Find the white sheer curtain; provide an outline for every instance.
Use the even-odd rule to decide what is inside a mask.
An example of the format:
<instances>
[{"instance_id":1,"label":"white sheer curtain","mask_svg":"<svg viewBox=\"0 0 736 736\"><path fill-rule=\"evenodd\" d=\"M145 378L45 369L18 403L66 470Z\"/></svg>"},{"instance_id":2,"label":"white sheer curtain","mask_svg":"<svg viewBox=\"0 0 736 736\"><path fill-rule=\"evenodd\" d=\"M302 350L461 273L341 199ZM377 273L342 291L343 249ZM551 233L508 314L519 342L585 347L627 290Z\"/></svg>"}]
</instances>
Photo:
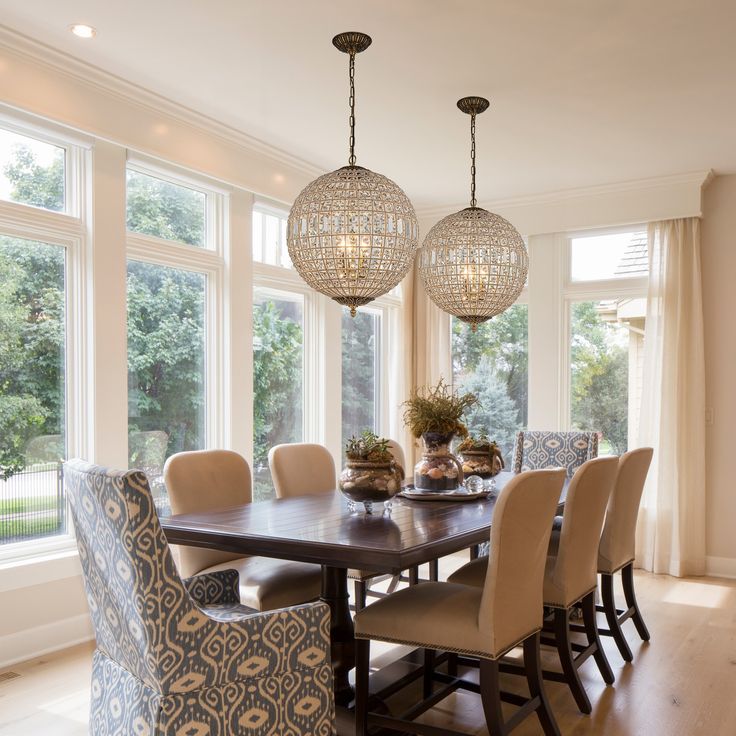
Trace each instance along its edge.
<instances>
[{"instance_id":1,"label":"white sheer curtain","mask_svg":"<svg viewBox=\"0 0 736 736\"><path fill-rule=\"evenodd\" d=\"M402 357L406 362L406 370L400 375L403 379L403 396L407 399L413 387L434 384L443 376L448 382L452 379L450 317L439 309L428 297L422 283L415 263L402 284L404 327L404 352ZM402 445L406 455L407 475L411 474L417 455L418 443L405 427L401 436L397 438ZM400 414L403 415L403 410L399 408Z\"/></svg>"},{"instance_id":2,"label":"white sheer curtain","mask_svg":"<svg viewBox=\"0 0 736 736\"><path fill-rule=\"evenodd\" d=\"M637 565L654 572L680 576L705 574L705 385L699 218L688 218L652 223L649 228L650 275L644 353L644 389L640 426L640 445L654 447L654 455L641 506L637 531Z\"/></svg>"}]
</instances>

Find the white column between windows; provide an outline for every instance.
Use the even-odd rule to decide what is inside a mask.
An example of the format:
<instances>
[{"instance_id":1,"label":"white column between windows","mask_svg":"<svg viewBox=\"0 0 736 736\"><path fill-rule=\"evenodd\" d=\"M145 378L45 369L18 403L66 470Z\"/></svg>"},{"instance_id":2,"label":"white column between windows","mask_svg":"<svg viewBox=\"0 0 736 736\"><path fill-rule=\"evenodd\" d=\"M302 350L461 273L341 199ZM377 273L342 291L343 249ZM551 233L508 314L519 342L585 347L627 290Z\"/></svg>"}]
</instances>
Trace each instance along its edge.
<instances>
[{"instance_id":1,"label":"white column between windows","mask_svg":"<svg viewBox=\"0 0 736 736\"><path fill-rule=\"evenodd\" d=\"M528 429L551 430L562 428L564 398L560 387L567 382L563 380L563 365L565 352L568 348L563 310L562 284L565 241L564 236L556 234L530 236L529 243L530 269L529 274L528 301L529 378Z\"/></svg>"},{"instance_id":2,"label":"white column between windows","mask_svg":"<svg viewBox=\"0 0 736 736\"><path fill-rule=\"evenodd\" d=\"M89 289L88 311L91 337L90 364L91 389L90 393L91 459L100 464L118 468L128 468L127 435L128 413L127 380L126 227L126 148L98 140L93 150L92 180L89 190L91 194L90 231L94 233L93 247L88 248L87 269Z\"/></svg>"},{"instance_id":3,"label":"white column between windows","mask_svg":"<svg viewBox=\"0 0 736 736\"><path fill-rule=\"evenodd\" d=\"M226 446L244 456L252 467L253 463L253 289L252 224L253 195L241 190L234 190L230 197L229 235L226 239L225 258L225 321L224 332L226 336L225 406Z\"/></svg>"}]
</instances>

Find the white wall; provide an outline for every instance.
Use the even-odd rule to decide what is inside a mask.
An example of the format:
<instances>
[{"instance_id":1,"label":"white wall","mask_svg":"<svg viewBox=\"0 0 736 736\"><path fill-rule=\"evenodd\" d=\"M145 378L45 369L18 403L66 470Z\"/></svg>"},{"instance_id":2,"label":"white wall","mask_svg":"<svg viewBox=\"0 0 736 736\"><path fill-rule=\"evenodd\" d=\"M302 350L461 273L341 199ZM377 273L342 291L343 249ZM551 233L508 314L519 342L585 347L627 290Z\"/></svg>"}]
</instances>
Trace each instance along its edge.
<instances>
[{"instance_id":1,"label":"white wall","mask_svg":"<svg viewBox=\"0 0 736 736\"><path fill-rule=\"evenodd\" d=\"M706 538L709 573L736 576L736 482L734 476L734 443L736 439L736 275L736 175L715 177L705 190L703 200L702 257L702 274L705 332L706 406L713 409L713 423L706 426L706 479L707 521Z\"/></svg>"}]
</instances>

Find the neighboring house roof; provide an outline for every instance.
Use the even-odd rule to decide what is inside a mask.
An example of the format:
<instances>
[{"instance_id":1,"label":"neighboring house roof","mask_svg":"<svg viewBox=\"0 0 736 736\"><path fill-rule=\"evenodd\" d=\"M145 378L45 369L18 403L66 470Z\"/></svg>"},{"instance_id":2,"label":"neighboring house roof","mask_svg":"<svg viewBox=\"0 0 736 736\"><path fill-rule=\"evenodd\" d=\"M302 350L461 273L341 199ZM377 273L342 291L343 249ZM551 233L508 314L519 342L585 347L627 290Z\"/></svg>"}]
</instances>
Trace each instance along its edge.
<instances>
[{"instance_id":1,"label":"neighboring house roof","mask_svg":"<svg viewBox=\"0 0 736 736\"><path fill-rule=\"evenodd\" d=\"M627 277L644 276L648 275L648 241L646 231L633 234L614 272L616 276ZM621 321L644 318L646 314L646 299L626 297L619 299L601 301L597 308L603 319Z\"/></svg>"},{"instance_id":2,"label":"neighboring house roof","mask_svg":"<svg viewBox=\"0 0 736 736\"><path fill-rule=\"evenodd\" d=\"M615 271L615 276L646 276L648 272L648 245L646 232L642 232L633 234Z\"/></svg>"}]
</instances>

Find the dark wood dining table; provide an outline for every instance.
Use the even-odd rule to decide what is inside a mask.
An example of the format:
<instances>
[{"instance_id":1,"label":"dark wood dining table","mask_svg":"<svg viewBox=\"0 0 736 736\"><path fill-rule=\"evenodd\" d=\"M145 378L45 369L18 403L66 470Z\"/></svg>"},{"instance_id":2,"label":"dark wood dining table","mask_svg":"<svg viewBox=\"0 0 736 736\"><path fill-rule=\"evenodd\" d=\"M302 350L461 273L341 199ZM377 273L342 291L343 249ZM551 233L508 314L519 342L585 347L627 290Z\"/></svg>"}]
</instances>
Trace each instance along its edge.
<instances>
[{"instance_id":1,"label":"dark wood dining table","mask_svg":"<svg viewBox=\"0 0 736 736\"><path fill-rule=\"evenodd\" d=\"M354 635L348 600L347 572L349 568L394 574L488 540L496 499L495 495L476 500L423 501L396 497L390 512L376 504L373 514L348 510L347 501L339 492L272 500L235 507L161 518L162 526L170 543L313 563L322 566L322 598L331 608L331 639L336 703L345 705L353 698L348 674L355 664ZM499 492L514 475L509 472L502 472L494 479ZM564 504L565 487L561 496L559 514Z\"/></svg>"}]
</instances>

